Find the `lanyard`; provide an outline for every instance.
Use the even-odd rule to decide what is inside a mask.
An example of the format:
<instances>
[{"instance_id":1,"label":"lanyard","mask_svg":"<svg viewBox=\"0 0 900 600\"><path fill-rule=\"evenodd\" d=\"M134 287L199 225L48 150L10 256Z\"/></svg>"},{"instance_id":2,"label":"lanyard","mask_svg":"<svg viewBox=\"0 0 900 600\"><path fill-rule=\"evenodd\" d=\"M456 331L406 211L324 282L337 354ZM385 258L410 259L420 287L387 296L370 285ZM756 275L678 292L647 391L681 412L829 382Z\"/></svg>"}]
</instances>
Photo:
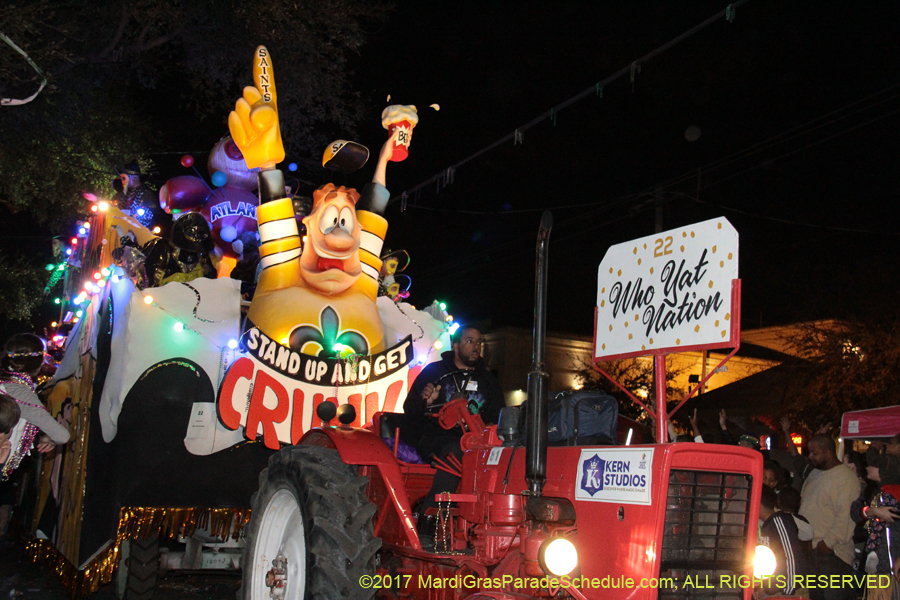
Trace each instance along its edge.
<instances>
[{"instance_id":1,"label":"lanyard","mask_svg":"<svg viewBox=\"0 0 900 600\"><path fill-rule=\"evenodd\" d=\"M468 396L468 384L473 380L474 372L468 374L464 377L462 382L462 386L460 386L455 374L452 375L454 383L457 387L457 392L464 395L468 401L469 397Z\"/></svg>"}]
</instances>

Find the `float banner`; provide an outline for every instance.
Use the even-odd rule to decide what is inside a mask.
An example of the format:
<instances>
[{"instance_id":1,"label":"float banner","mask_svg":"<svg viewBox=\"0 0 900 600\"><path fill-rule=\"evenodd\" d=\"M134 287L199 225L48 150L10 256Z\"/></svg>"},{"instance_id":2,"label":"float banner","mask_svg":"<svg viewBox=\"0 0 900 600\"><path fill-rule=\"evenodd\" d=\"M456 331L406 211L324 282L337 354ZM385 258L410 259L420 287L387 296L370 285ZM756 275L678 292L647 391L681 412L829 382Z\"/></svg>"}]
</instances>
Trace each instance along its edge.
<instances>
[{"instance_id":1,"label":"float banner","mask_svg":"<svg viewBox=\"0 0 900 600\"><path fill-rule=\"evenodd\" d=\"M575 500L647 505L651 504L652 472L652 449L602 449L592 448L581 451L577 467Z\"/></svg>"},{"instance_id":2,"label":"float banner","mask_svg":"<svg viewBox=\"0 0 900 600\"><path fill-rule=\"evenodd\" d=\"M255 327L244 335L244 346L247 352L230 366L220 386L217 403L219 421L230 430L242 428L247 439L254 440L261 437L267 447L277 449L283 444L296 444L302 434L318 423L314 415L316 406L327 399L338 405L352 404L358 417L350 425L361 426L371 421L372 416L380 410L393 411L400 409L410 384L420 369L409 369L414 354L411 335L394 346L378 354L348 359L326 358L299 353L269 338Z\"/></svg>"},{"instance_id":3,"label":"float banner","mask_svg":"<svg viewBox=\"0 0 900 600\"><path fill-rule=\"evenodd\" d=\"M738 278L738 233L726 219L722 217L611 246L599 266L594 346L594 360L614 360L638 356L710 348L735 347L738 328L731 322L733 307L733 281Z\"/></svg>"}]
</instances>

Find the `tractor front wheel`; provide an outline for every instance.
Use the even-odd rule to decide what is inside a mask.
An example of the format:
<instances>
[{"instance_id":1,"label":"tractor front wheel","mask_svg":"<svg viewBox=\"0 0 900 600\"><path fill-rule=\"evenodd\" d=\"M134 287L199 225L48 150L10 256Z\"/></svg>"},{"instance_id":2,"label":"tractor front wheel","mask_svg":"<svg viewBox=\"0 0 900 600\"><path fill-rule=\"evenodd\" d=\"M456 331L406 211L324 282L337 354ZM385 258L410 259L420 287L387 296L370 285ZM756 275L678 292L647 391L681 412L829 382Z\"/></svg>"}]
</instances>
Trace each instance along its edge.
<instances>
[{"instance_id":1,"label":"tractor front wheel","mask_svg":"<svg viewBox=\"0 0 900 600\"><path fill-rule=\"evenodd\" d=\"M274 600L326 599L369 600L377 590L359 585L361 576L375 574L375 557L382 541L374 536L372 518L376 510L366 497L367 477L358 475L356 467L344 464L336 450L314 446L294 446L282 449L270 459L268 467L260 474L260 488L254 500L242 565L243 573L241 596L244 600Z\"/></svg>"}]
</instances>

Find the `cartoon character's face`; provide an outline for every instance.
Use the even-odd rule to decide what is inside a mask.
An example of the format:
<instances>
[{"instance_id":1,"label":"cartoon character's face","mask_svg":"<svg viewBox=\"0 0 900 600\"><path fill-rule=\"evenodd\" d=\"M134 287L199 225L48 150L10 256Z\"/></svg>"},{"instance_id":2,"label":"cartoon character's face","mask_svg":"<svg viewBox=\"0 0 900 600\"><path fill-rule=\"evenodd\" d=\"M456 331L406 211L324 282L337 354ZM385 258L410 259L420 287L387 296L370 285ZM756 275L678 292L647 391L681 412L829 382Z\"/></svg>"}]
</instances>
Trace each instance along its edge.
<instances>
[{"instance_id":1,"label":"cartoon character's face","mask_svg":"<svg viewBox=\"0 0 900 600\"><path fill-rule=\"evenodd\" d=\"M358 254L361 228L356 218L354 202L345 193L335 191L328 194L302 222L306 225L307 237L300 259L301 276L309 287L323 294L334 294L343 292L356 282L361 273L361 266Z\"/></svg>"},{"instance_id":2,"label":"cartoon character's face","mask_svg":"<svg viewBox=\"0 0 900 600\"><path fill-rule=\"evenodd\" d=\"M225 186L238 188L249 192L257 188L257 176L259 168L249 169L241 152L229 135L218 141L210 153L207 165L210 175L221 170L227 177Z\"/></svg>"}]
</instances>

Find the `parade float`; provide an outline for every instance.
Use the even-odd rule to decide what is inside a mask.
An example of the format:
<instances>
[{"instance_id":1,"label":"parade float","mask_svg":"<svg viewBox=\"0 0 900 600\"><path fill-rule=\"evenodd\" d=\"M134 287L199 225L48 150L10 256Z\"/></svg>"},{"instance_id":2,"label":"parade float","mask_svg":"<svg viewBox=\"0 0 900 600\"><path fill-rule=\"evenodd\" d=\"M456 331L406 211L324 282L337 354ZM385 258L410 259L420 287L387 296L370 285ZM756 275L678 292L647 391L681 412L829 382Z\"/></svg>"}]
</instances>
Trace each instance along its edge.
<instances>
[{"instance_id":1,"label":"parade float","mask_svg":"<svg viewBox=\"0 0 900 600\"><path fill-rule=\"evenodd\" d=\"M232 364L223 381L217 406L223 427L262 434L267 445L280 445L261 474L245 536L240 597L245 600L292 600L302 598L550 599L695 598L698 581L717 598L750 599L752 576L771 575L775 568L767 548L755 548L763 460L759 452L735 446L666 443L669 412L665 392L665 355L683 349L733 348L723 364L740 346L740 289L737 233L723 217L612 246L599 266L593 365L618 357L654 355L659 366L656 403L644 407L657 421L657 442L614 445L620 429L615 399L590 404L587 419L559 409L553 412L567 433L564 445L550 447L549 375L545 360L548 247L553 218L549 211L543 214L537 236L533 355L525 406L504 407L497 425L487 425L462 390L431 413L444 430L459 427L461 456L449 454L423 465L398 453L399 428L415 426L395 414L403 387L394 374L409 360L411 339L392 334L381 319L358 317L371 313L384 233L384 166L394 154L393 143L410 141L404 126L395 127L378 159L373 180L361 194L328 185L316 191L303 244L276 164L283 159L273 76L267 51L259 47L254 60L254 87L246 89L228 119L232 137L251 167L260 166L259 219L262 269L244 340L249 355ZM312 381L348 386L359 404L308 400ZM368 391L359 389L363 371L384 376L382 406L369 416ZM459 477L456 489L435 493L436 508L423 505L439 469ZM295 437L305 424L308 404L321 424ZM255 401L260 385L271 391L272 402ZM345 365L322 357L357 356ZM418 526L433 512L433 532ZM702 381L677 406L683 405L706 382ZM357 230L363 252L353 254Z\"/></svg>"},{"instance_id":2,"label":"parade float","mask_svg":"<svg viewBox=\"0 0 900 600\"><path fill-rule=\"evenodd\" d=\"M250 498L272 452L292 443L317 424L316 406L330 400L349 425L366 426L378 411L400 411L411 382L426 363L437 360L453 329L452 319L439 302L416 311L398 285L401 253L382 253L388 223L384 216L386 163L404 157L415 121L414 106L389 107L385 112L398 118L376 160L374 181L362 192L329 184L314 191L311 205L291 196L275 163L260 160L263 140L254 140L256 126L278 120L267 50L261 46L254 57L255 88L248 88L228 123L237 144L226 138L213 150L209 164L220 174L235 165L212 166L214 159L242 163L212 186L191 176L170 180L160 194L163 207L176 217L170 240L157 237L132 214L110 202L96 201L58 267L64 288L59 326L72 327L64 341L65 353L46 393L50 410L71 420L72 441L43 466L29 552L32 559L49 562L75 598L86 596L117 576L119 597L149 598L159 569L237 568L242 529L249 519ZM247 235L259 242L259 272L251 302L242 293L242 281L226 276L245 248L234 243ZM359 144L339 140L325 150L324 164L347 173L364 166L369 151ZM259 203L245 177L261 168ZM277 126L266 135L281 137Z\"/></svg>"}]
</instances>

